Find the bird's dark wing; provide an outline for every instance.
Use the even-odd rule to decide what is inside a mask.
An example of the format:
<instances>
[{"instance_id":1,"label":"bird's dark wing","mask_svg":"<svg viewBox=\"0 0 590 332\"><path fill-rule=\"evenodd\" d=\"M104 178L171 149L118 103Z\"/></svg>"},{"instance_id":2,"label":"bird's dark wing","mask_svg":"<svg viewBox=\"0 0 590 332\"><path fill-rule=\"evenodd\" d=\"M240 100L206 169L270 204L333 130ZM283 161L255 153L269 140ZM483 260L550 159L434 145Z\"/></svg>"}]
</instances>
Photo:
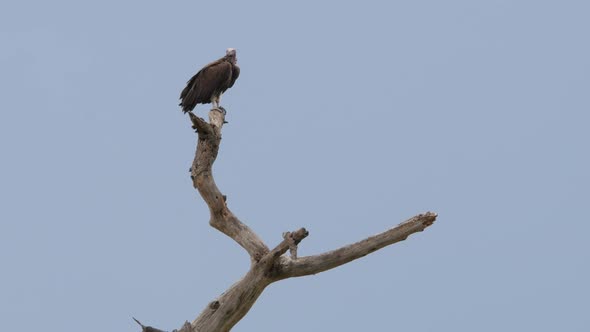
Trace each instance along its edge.
<instances>
[{"instance_id":1,"label":"bird's dark wing","mask_svg":"<svg viewBox=\"0 0 590 332\"><path fill-rule=\"evenodd\" d=\"M231 73L231 64L220 59L204 67L188 81L186 86L181 93L180 97L181 101L180 105L184 112L192 111L198 103L209 103L214 94L219 93L220 87L226 83L230 77Z\"/></svg>"},{"instance_id":2,"label":"bird's dark wing","mask_svg":"<svg viewBox=\"0 0 590 332\"><path fill-rule=\"evenodd\" d=\"M233 65L232 71L232 75L230 83L228 87L229 88L231 88L232 87L239 76L240 74L240 67L237 65Z\"/></svg>"}]
</instances>

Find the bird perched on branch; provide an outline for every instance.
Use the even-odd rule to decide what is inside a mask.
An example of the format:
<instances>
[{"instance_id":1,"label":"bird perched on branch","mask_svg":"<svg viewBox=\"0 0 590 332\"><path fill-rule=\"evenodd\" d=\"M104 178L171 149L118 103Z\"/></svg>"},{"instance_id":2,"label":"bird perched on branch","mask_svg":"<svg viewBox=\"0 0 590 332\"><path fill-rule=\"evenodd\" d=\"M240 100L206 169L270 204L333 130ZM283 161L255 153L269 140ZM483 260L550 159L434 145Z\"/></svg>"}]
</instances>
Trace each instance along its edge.
<instances>
[{"instance_id":1,"label":"bird perched on branch","mask_svg":"<svg viewBox=\"0 0 590 332\"><path fill-rule=\"evenodd\" d=\"M228 89L232 87L240 74L240 69L237 65L236 49L228 48L225 56L205 66L188 81L186 86L181 93L180 98L180 105L185 113L193 110L197 104L205 104L212 103L213 108L219 108L221 95Z\"/></svg>"}]
</instances>

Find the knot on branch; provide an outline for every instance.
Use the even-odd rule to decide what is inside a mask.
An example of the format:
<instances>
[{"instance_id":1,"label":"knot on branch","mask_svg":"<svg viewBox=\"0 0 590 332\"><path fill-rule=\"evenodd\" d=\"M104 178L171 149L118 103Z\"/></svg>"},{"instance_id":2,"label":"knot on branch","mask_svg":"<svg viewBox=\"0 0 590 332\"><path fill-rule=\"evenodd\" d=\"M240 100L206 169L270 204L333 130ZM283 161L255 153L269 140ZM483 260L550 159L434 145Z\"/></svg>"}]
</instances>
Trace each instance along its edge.
<instances>
[{"instance_id":1,"label":"knot on branch","mask_svg":"<svg viewBox=\"0 0 590 332\"><path fill-rule=\"evenodd\" d=\"M297 259L297 249L298 244L303 238L307 237L309 233L308 232L305 228L303 228L293 233L291 232L287 232L283 233L283 237L286 242L287 245L292 259Z\"/></svg>"},{"instance_id":2,"label":"knot on branch","mask_svg":"<svg viewBox=\"0 0 590 332\"><path fill-rule=\"evenodd\" d=\"M209 305L210 309L215 310L219 308L220 306L220 302L216 300L214 301L212 301Z\"/></svg>"}]
</instances>

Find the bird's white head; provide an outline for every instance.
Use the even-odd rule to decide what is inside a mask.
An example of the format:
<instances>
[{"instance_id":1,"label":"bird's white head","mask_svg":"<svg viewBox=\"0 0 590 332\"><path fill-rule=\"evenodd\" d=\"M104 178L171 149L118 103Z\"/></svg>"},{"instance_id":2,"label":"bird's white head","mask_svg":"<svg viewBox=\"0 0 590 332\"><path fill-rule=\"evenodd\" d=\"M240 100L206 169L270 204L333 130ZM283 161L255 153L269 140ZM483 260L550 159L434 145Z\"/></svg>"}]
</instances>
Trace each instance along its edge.
<instances>
[{"instance_id":1,"label":"bird's white head","mask_svg":"<svg viewBox=\"0 0 590 332\"><path fill-rule=\"evenodd\" d=\"M232 48L228 48L226 51L226 56L232 58L234 65L237 62L236 49Z\"/></svg>"}]
</instances>

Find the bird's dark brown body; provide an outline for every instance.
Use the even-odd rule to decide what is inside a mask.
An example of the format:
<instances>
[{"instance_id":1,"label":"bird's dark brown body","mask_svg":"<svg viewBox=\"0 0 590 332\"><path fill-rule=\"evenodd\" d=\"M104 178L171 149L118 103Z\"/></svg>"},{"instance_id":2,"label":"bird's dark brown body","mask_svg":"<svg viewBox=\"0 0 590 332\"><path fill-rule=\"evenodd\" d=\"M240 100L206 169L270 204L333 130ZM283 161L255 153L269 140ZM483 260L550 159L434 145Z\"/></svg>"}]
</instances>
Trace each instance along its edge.
<instances>
[{"instance_id":1,"label":"bird's dark brown body","mask_svg":"<svg viewBox=\"0 0 590 332\"><path fill-rule=\"evenodd\" d=\"M180 97L180 105L185 113L193 110L197 104L204 104L213 103L214 108L219 107L220 97L225 91L233 86L240 73L240 69L237 65L236 51L233 49L228 49L225 56L205 66L187 82L187 86L182 91Z\"/></svg>"}]
</instances>

